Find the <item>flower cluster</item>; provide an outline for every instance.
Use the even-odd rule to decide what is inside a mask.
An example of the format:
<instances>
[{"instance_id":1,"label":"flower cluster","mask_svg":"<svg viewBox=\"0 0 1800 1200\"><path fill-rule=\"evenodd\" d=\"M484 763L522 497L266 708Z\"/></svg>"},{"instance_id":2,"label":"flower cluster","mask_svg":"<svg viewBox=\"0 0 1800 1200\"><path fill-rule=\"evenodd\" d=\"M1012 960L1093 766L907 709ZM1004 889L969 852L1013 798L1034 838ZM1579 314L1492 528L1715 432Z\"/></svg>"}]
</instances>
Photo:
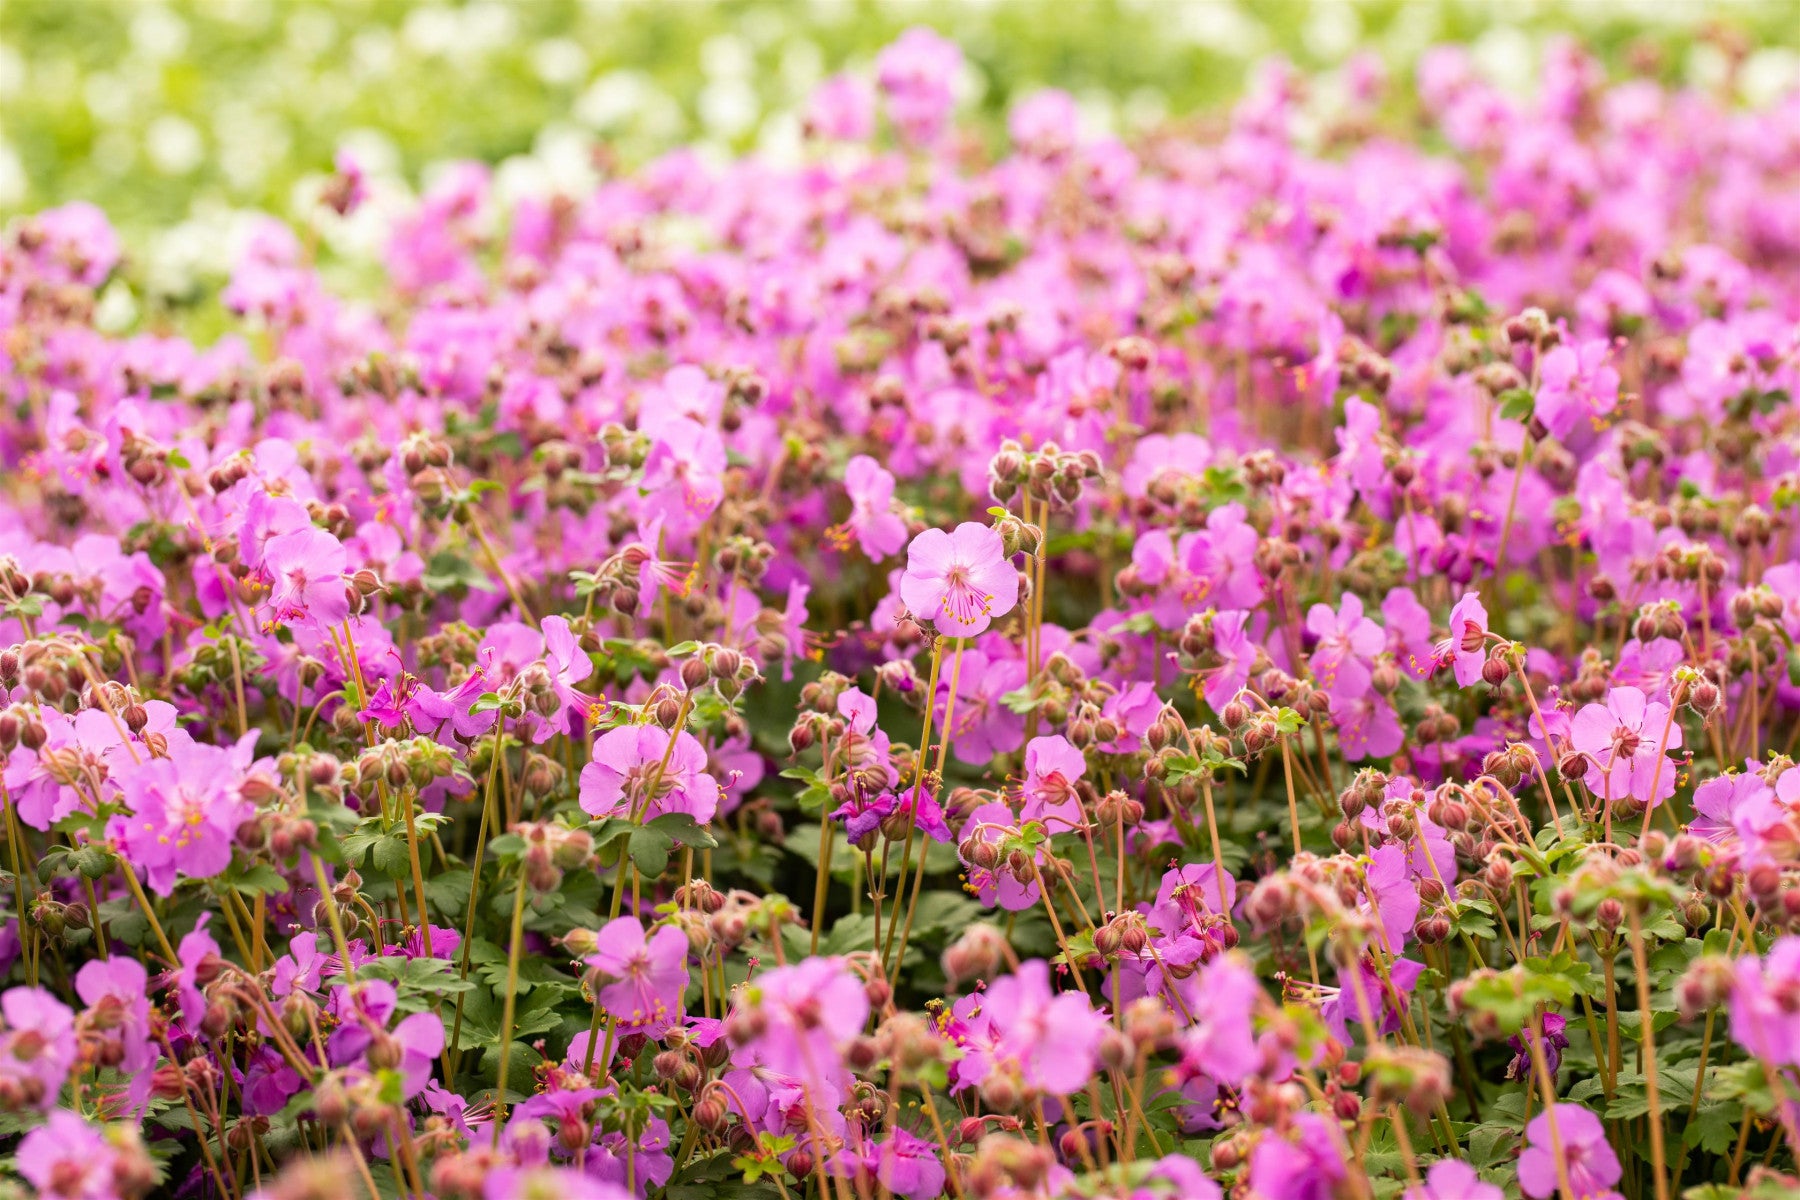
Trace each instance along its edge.
<instances>
[{"instance_id":1,"label":"flower cluster","mask_svg":"<svg viewBox=\"0 0 1800 1200\"><path fill-rule=\"evenodd\" d=\"M554 202L504 205L484 168L452 170L393 229L378 303L327 287L305 241L271 221L249 243L227 294L238 325L212 344L94 327L119 246L98 210L78 204L15 221L0 248L0 876L0 1143L20 1186L51 1197L693 1197L1473 1199L1791 1195L1800 1123L1800 408L1800 94L1766 112L1603 72L1574 45L1557 49L1529 101L1500 92L1456 49L1427 55L1416 81L1431 136L1403 139L1371 74L1327 129L1301 120L1302 79L1272 66L1213 134L1172 127L1131 143L1084 136L1073 100L1049 91L1013 108L1007 152L990 157L956 125L957 45L918 30L816 96L802 167L673 155ZM361 178L347 161L329 203L354 208Z\"/></svg>"}]
</instances>

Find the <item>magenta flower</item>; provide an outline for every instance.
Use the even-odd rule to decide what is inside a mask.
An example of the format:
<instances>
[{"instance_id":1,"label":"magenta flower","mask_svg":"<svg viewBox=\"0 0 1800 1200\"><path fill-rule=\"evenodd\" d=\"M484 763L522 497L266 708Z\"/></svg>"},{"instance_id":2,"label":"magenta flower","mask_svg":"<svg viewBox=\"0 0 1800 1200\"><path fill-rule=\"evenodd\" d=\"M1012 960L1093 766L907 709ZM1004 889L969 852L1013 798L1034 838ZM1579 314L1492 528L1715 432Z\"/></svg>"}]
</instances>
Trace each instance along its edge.
<instances>
[{"instance_id":1,"label":"magenta flower","mask_svg":"<svg viewBox=\"0 0 1800 1200\"><path fill-rule=\"evenodd\" d=\"M1561 1063L1562 1051L1570 1045L1566 1031L1567 1019L1556 1013L1544 1012L1536 1039L1541 1041L1548 1072L1554 1079ZM1525 1028L1508 1038L1508 1045L1515 1053L1506 1070L1506 1078L1515 1081L1528 1080L1533 1069L1531 1049L1532 1035Z\"/></svg>"},{"instance_id":2,"label":"magenta flower","mask_svg":"<svg viewBox=\"0 0 1800 1200\"><path fill-rule=\"evenodd\" d=\"M194 929L182 938L177 951L178 965L170 981L176 991L183 1020L191 1030L199 1031L206 1015L207 1003L201 987L216 977L222 964L217 943L205 929L213 914L203 913Z\"/></svg>"},{"instance_id":3,"label":"magenta flower","mask_svg":"<svg viewBox=\"0 0 1800 1200\"><path fill-rule=\"evenodd\" d=\"M1025 754L1026 778L1022 786L1023 804L1021 815L1023 819L1042 822L1051 834L1077 830L1085 823L1076 786L1085 771L1086 761L1081 752L1060 735L1034 738L1027 746Z\"/></svg>"},{"instance_id":4,"label":"magenta flower","mask_svg":"<svg viewBox=\"0 0 1800 1200\"><path fill-rule=\"evenodd\" d=\"M118 1193L114 1179L115 1154L103 1132L72 1111L57 1109L50 1113L46 1123L28 1132L17 1147L15 1163L20 1174L38 1189L38 1195L64 1200L116 1200Z\"/></svg>"},{"instance_id":5,"label":"magenta flower","mask_svg":"<svg viewBox=\"0 0 1800 1200\"><path fill-rule=\"evenodd\" d=\"M1336 1123L1309 1111L1296 1116L1287 1130L1269 1130L1257 1143L1249 1159L1249 1179L1253 1194L1273 1200L1332 1200L1339 1182L1346 1178L1345 1149Z\"/></svg>"},{"instance_id":6,"label":"magenta flower","mask_svg":"<svg viewBox=\"0 0 1800 1200\"><path fill-rule=\"evenodd\" d=\"M992 619L1010 612L1018 600L1019 575L1006 556L1000 535L988 526L966 521L950 533L929 528L913 539L908 552L908 564L900 585L900 597L917 619L933 622L939 633L953 637L972 637L986 631Z\"/></svg>"},{"instance_id":7,"label":"magenta flower","mask_svg":"<svg viewBox=\"0 0 1800 1200\"><path fill-rule=\"evenodd\" d=\"M1554 1109L1558 1137L1571 1189L1577 1198L1603 1196L1621 1177L1623 1168L1608 1141L1600 1118L1582 1105L1558 1102ZM1540 1113L1526 1126L1526 1146L1518 1161L1519 1184L1526 1195L1539 1200L1545 1200L1559 1191L1556 1155L1552 1149L1549 1113Z\"/></svg>"},{"instance_id":8,"label":"magenta flower","mask_svg":"<svg viewBox=\"0 0 1800 1200\"><path fill-rule=\"evenodd\" d=\"M443 1021L436 1012L422 1012L404 1016L389 1030L387 1024L397 1010L398 996L394 986L384 980L362 980L333 990L330 1009L340 1024L328 1037L326 1051L333 1066L362 1066L374 1058L402 1074L404 1095L409 1098L422 1092L430 1078L434 1061L442 1053L446 1039Z\"/></svg>"},{"instance_id":9,"label":"magenta flower","mask_svg":"<svg viewBox=\"0 0 1800 1200\"><path fill-rule=\"evenodd\" d=\"M1253 1026L1256 1002L1262 997L1262 987L1254 972L1241 954L1221 955L1201 971L1199 992L1206 998L1203 1007L1193 1012L1194 1022L1180 1035L1179 1049L1183 1069L1236 1088L1262 1064Z\"/></svg>"},{"instance_id":10,"label":"magenta flower","mask_svg":"<svg viewBox=\"0 0 1800 1200\"><path fill-rule=\"evenodd\" d=\"M727 464L726 450L717 432L687 417L677 416L662 420L654 426L654 442L643 467L642 486L646 496L646 513L662 521L665 528L674 533L689 533L698 528L720 503L724 495L723 475Z\"/></svg>"},{"instance_id":11,"label":"magenta flower","mask_svg":"<svg viewBox=\"0 0 1800 1200\"><path fill-rule=\"evenodd\" d=\"M1701 783L1694 791L1693 803L1697 816L1687 825L1687 832L1711 842L1722 844L1737 840L1737 820L1756 800L1770 793L1770 789L1760 774L1751 769L1718 776Z\"/></svg>"},{"instance_id":12,"label":"magenta flower","mask_svg":"<svg viewBox=\"0 0 1800 1200\"><path fill-rule=\"evenodd\" d=\"M1452 608L1449 620L1449 637L1437 647L1436 656L1440 662L1448 660L1453 663L1454 675L1459 686L1470 687L1482 678L1482 669L1487 657L1488 615L1478 596L1471 592L1464 594Z\"/></svg>"},{"instance_id":13,"label":"magenta flower","mask_svg":"<svg viewBox=\"0 0 1800 1200\"><path fill-rule=\"evenodd\" d=\"M1396 955L1403 950L1421 906L1416 883L1409 868L1408 850L1399 845L1390 843L1373 850L1366 871L1367 891L1373 893L1373 901L1366 894L1358 903L1363 910L1376 909L1387 952Z\"/></svg>"},{"instance_id":14,"label":"magenta flower","mask_svg":"<svg viewBox=\"0 0 1800 1200\"><path fill-rule=\"evenodd\" d=\"M104 1059L117 1064L122 1073L134 1077L134 1093L138 1090L136 1076L142 1076L141 1091L146 1098L149 1090L148 1070L155 1065L158 1055L150 1040L150 1013L148 997L148 974L140 963L130 958L116 956L107 960L93 960L85 963L75 977L76 993L91 1012L97 1010L103 1011L107 1019L101 1026Z\"/></svg>"},{"instance_id":15,"label":"magenta flower","mask_svg":"<svg viewBox=\"0 0 1800 1200\"><path fill-rule=\"evenodd\" d=\"M997 861L990 867L963 860L969 879L969 885L984 905L1000 907L1009 911L1019 911L1033 907L1041 894L1036 874L1022 881L1011 867L1008 855L1000 852L1006 839L1018 836L1017 817L1007 805L994 802L978 806L971 812L960 833L959 845L972 840L995 847Z\"/></svg>"},{"instance_id":16,"label":"magenta flower","mask_svg":"<svg viewBox=\"0 0 1800 1200\"><path fill-rule=\"evenodd\" d=\"M846 73L830 77L818 86L808 99L804 120L805 128L811 136L842 141L856 142L865 140L872 134L874 125L874 98L866 82L852 74Z\"/></svg>"},{"instance_id":17,"label":"magenta flower","mask_svg":"<svg viewBox=\"0 0 1800 1200\"><path fill-rule=\"evenodd\" d=\"M1620 384L1619 372L1609 362L1612 346L1604 338L1582 342L1578 347L1558 345L1545 354L1539 371L1540 384L1533 412L1554 437L1562 441L1585 420L1595 432L1602 429L1617 404Z\"/></svg>"},{"instance_id":18,"label":"magenta flower","mask_svg":"<svg viewBox=\"0 0 1800 1200\"><path fill-rule=\"evenodd\" d=\"M711 820L718 808L720 792L717 781L707 771L707 757L699 742L685 730L672 734L658 725L621 726L602 734L594 743L590 762L582 770L579 783L579 805L589 816L604 817L632 813L645 820L673 812L685 812L702 824Z\"/></svg>"},{"instance_id":19,"label":"magenta flower","mask_svg":"<svg viewBox=\"0 0 1800 1200\"><path fill-rule=\"evenodd\" d=\"M1093 1009L1086 997L1077 992L1052 993L1048 965L1040 959L1024 961L1015 974L997 980L988 988L980 1009L981 1017L997 1036L995 1051L998 1062L988 1064L990 1071L1002 1062L1017 1067L1023 1084L1041 1093L1060 1096L1079 1092L1097 1067L1097 1049L1108 1025L1104 1014ZM964 1077L979 1085L986 1073Z\"/></svg>"},{"instance_id":20,"label":"magenta flower","mask_svg":"<svg viewBox=\"0 0 1800 1200\"><path fill-rule=\"evenodd\" d=\"M596 951L583 960L609 981L598 992L599 1001L621 1031L659 1037L682 1019L683 993L688 983L687 936L672 925L660 925L648 938L635 916L613 919L598 931Z\"/></svg>"},{"instance_id":21,"label":"magenta flower","mask_svg":"<svg viewBox=\"0 0 1800 1200\"><path fill-rule=\"evenodd\" d=\"M1386 758L1398 752L1404 744L1405 736L1394 708L1389 701L1373 694L1365 694L1359 698L1334 704L1332 716L1337 728L1339 746L1347 762L1359 762L1367 758Z\"/></svg>"},{"instance_id":22,"label":"magenta flower","mask_svg":"<svg viewBox=\"0 0 1800 1200\"><path fill-rule=\"evenodd\" d=\"M1207 704L1218 713L1248 685L1251 670L1256 660L1258 649L1248 634L1249 613L1239 610L1218 612L1213 621L1214 650L1220 661L1219 665L1205 670L1203 690Z\"/></svg>"},{"instance_id":23,"label":"magenta flower","mask_svg":"<svg viewBox=\"0 0 1800 1200\"><path fill-rule=\"evenodd\" d=\"M18 987L8 989L0 999L0 1013L6 1020L0 1033L0 1102L10 1111L26 1106L49 1110L57 1101L66 1078L78 1057L73 1012L44 987Z\"/></svg>"},{"instance_id":24,"label":"magenta flower","mask_svg":"<svg viewBox=\"0 0 1800 1200\"><path fill-rule=\"evenodd\" d=\"M877 1177L883 1186L891 1192L915 1200L930 1200L943 1194L946 1174L935 1142L918 1137L903 1127L896 1127L891 1137L875 1147L871 1156L874 1160Z\"/></svg>"},{"instance_id":25,"label":"magenta flower","mask_svg":"<svg viewBox=\"0 0 1800 1200\"><path fill-rule=\"evenodd\" d=\"M1761 958L1750 954L1735 963L1736 977L1730 999L1730 1027L1732 1038L1757 1058L1772 1064L1800 1065L1800 1007L1793 1002L1800 993L1800 937L1786 936L1779 938Z\"/></svg>"},{"instance_id":26,"label":"magenta flower","mask_svg":"<svg viewBox=\"0 0 1800 1200\"><path fill-rule=\"evenodd\" d=\"M852 515L842 528L841 537L854 536L869 559L879 562L898 552L905 543L906 525L893 508L895 477L867 455L856 455L846 465L845 487L852 504Z\"/></svg>"},{"instance_id":27,"label":"magenta flower","mask_svg":"<svg viewBox=\"0 0 1800 1200\"><path fill-rule=\"evenodd\" d=\"M350 614L346 575L348 559L343 545L329 533L310 526L270 538L263 550L262 565L272 584L266 607L270 627L302 621L329 627L342 621Z\"/></svg>"},{"instance_id":28,"label":"magenta flower","mask_svg":"<svg viewBox=\"0 0 1800 1200\"><path fill-rule=\"evenodd\" d=\"M1381 627L1364 615L1363 602L1354 593L1346 592L1337 611L1324 604L1315 604L1309 611L1306 627L1319 641L1309 661L1317 684L1335 699L1346 703L1363 698L1369 690L1373 660L1384 648L1386 640Z\"/></svg>"},{"instance_id":29,"label":"magenta flower","mask_svg":"<svg viewBox=\"0 0 1800 1200\"><path fill-rule=\"evenodd\" d=\"M1396 666L1413 679L1427 679L1436 668L1436 653L1432 637L1430 614L1409 588L1397 587L1390 590L1382 605L1382 615L1387 624L1387 635Z\"/></svg>"},{"instance_id":30,"label":"magenta flower","mask_svg":"<svg viewBox=\"0 0 1800 1200\"><path fill-rule=\"evenodd\" d=\"M1079 112L1074 98L1066 92L1056 89L1043 89L1014 104L1008 118L1008 131L1016 146L1028 153L1047 158L1066 153L1075 146L1079 130Z\"/></svg>"},{"instance_id":31,"label":"magenta flower","mask_svg":"<svg viewBox=\"0 0 1800 1200\"><path fill-rule=\"evenodd\" d=\"M926 27L913 27L881 51L876 63L877 78L886 97L888 117L908 140L917 143L931 142L942 132L954 102L952 87L963 66L961 48Z\"/></svg>"},{"instance_id":32,"label":"magenta flower","mask_svg":"<svg viewBox=\"0 0 1800 1200\"><path fill-rule=\"evenodd\" d=\"M1444 1159L1431 1165L1427 1173L1424 1184L1408 1188L1402 1195L1402 1200L1504 1200L1504 1190L1497 1185L1481 1181L1474 1167L1465 1162L1454 1159Z\"/></svg>"},{"instance_id":33,"label":"magenta flower","mask_svg":"<svg viewBox=\"0 0 1800 1200\"><path fill-rule=\"evenodd\" d=\"M255 807L240 795L236 785L241 772L240 753L190 742L171 747L171 755L120 767L116 778L132 814L114 816L107 831L154 892L166 896L173 892L178 876L205 880L230 867L236 831Z\"/></svg>"},{"instance_id":34,"label":"magenta flower","mask_svg":"<svg viewBox=\"0 0 1800 1200\"><path fill-rule=\"evenodd\" d=\"M840 1068L843 1049L861 1032L870 1008L864 986L839 958L811 957L797 963L758 973L753 982L739 993L738 1006L756 1008L764 1017L761 1034L748 1045L757 1063L805 1081L810 1088L827 1083L827 1077Z\"/></svg>"},{"instance_id":35,"label":"magenta flower","mask_svg":"<svg viewBox=\"0 0 1800 1200\"><path fill-rule=\"evenodd\" d=\"M577 1168L559 1168L546 1165L526 1166L501 1165L488 1172L482 1182L482 1200L636 1200L635 1194L619 1184L598 1179Z\"/></svg>"},{"instance_id":36,"label":"magenta flower","mask_svg":"<svg viewBox=\"0 0 1800 1200\"><path fill-rule=\"evenodd\" d=\"M1651 804L1673 795L1679 767L1665 758L1665 752L1681 748L1684 736L1680 723L1669 721L1670 709L1664 701L1648 701L1644 693L1635 687L1611 688L1605 703L1590 703L1577 712L1570 723L1570 737L1573 747L1587 757L1589 765L1583 781L1595 796L1617 801L1629 797Z\"/></svg>"},{"instance_id":37,"label":"magenta flower","mask_svg":"<svg viewBox=\"0 0 1800 1200\"><path fill-rule=\"evenodd\" d=\"M1205 916L1227 915L1236 902L1237 882L1228 870L1222 875L1222 884L1212 863L1189 863L1165 872L1149 914L1153 928L1168 936L1183 932L1200 932L1206 925Z\"/></svg>"}]
</instances>

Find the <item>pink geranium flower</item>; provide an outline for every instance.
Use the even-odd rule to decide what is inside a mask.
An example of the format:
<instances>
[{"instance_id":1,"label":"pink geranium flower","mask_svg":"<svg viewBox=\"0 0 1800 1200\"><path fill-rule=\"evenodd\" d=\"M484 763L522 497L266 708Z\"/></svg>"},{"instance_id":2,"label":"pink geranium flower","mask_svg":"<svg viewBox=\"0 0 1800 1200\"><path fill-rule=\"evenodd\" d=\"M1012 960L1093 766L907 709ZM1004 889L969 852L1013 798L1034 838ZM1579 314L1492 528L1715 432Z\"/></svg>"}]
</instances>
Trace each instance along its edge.
<instances>
[{"instance_id":1,"label":"pink geranium flower","mask_svg":"<svg viewBox=\"0 0 1800 1200\"><path fill-rule=\"evenodd\" d=\"M1622 1166L1609 1143L1600 1119L1590 1110L1578 1104L1557 1103L1554 1110L1558 1138L1571 1189L1578 1198L1604 1195L1622 1176ZM1559 1189L1557 1157L1552 1148L1549 1113L1540 1113L1526 1126L1526 1147L1518 1161L1519 1183L1526 1195L1540 1200L1556 1195Z\"/></svg>"},{"instance_id":2,"label":"pink geranium flower","mask_svg":"<svg viewBox=\"0 0 1800 1200\"><path fill-rule=\"evenodd\" d=\"M686 935L672 925L661 925L648 938L637 918L628 916L614 919L601 928L597 936L597 949L583 960L605 980L598 994L600 1003L623 1032L648 1034L657 1038L680 1020L683 1010L683 993L688 981Z\"/></svg>"},{"instance_id":3,"label":"pink geranium flower","mask_svg":"<svg viewBox=\"0 0 1800 1200\"><path fill-rule=\"evenodd\" d=\"M606 817L634 811L645 820L673 812L685 812L701 823L709 822L717 811L720 795L718 781L707 772L707 755L698 741L684 730L673 734L657 725L631 725L611 729L595 740L590 761L582 770L579 783L579 806L593 817Z\"/></svg>"},{"instance_id":4,"label":"pink geranium flower","mask_svg":"<svg viewBox=\"0 0 1800 1200\"><path fill-rule=\"evenodd\" d=\"M1595 796L1618 801L1627 797L1652 804L1674 794L1678 766L1665 758L1666 752L1679 749L1684 742L1680 722L1671 722L1668 703L1650 700L1636 687L1612 688L1605 702L1585 705L1571 720L1570 737L1574 748L1589 759L1584 782Z\"/></svg>"},{"instance_id":5,"label":"pink geranium flower","mask_svg":"<svg viewBox=\"0 0 1800 1200\"><path fill-rule=\"evenodd\" d=\"M951 532L929 528L914 538L909 548L908 565L900 583L901 599L918 619L934 622L939 633L953 637L972 637L986 631L993 618L1010 612L1018 600L1019 575L1009 561L999 534L987 526L966 521Z\"/></svg>"}]
</instances>

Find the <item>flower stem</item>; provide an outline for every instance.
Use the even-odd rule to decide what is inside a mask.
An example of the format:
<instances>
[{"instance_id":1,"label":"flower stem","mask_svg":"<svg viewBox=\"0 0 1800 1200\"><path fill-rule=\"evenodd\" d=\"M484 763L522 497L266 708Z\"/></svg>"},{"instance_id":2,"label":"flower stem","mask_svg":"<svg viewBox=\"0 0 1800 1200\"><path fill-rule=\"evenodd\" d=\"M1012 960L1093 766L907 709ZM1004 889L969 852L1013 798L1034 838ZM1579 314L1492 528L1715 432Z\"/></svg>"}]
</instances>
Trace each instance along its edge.
<instances>
[{"instance_id":1,"label":"flower stem","mask_svg":"<svg viewBox=\"0 0 1800 1200\"><path fill-rule=\"evenodd\" d=\"M526 878L525 872L521 868L515 889L508 954L508 970L499 1043L501 1055L497 1071L491 1144L497 1148L501 1130L505 1123L506 1089L516 1005L518 974L523 935L522 927Z\"/></svg>"},{"instance_id":2,"label":"flower stem","mask_svg":"<svg viewBox=\"0 0 1800 1200\"><path fill-rule=\"evenodd\" d=\"M1663 1125L1657 1073L1656 1054L1649 978L1641 915L1635 906L1628 906L1630 937L1640 1016L1649 1127L1656 1200L1669 1200Z\"/></svg>"}]
</instances>

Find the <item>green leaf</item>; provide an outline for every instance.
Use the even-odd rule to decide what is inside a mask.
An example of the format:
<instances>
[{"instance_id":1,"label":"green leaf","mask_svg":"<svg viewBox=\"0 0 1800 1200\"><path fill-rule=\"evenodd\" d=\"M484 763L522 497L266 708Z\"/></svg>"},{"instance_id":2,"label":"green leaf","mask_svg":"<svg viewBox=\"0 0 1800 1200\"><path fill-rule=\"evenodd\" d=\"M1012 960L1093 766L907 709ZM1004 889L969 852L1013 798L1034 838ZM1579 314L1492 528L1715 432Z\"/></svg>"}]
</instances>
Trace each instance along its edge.
<instances>
[{"instance_id":1,"label":"green leaf","mask_svg":"<svg viewBox=\"0 0 1800 1200\"><path fill-rule=\"evenodd\" d=\"M647 826L668 835L681 845L704 849L716 848L719 843L707 828L701 825L688 813L675 812L662 815L647 822Z\"/></svg>"},{"instance_id":2,"label":"green leaf","mask_svg":"<svg viewBox=\"0 0 1800 1200\"><path fill-rule=\"evenodd\" d=\"M1500 393L1496 398L1499 405L1499 415L1505 420L1523 421L1529 419L1534 410L1535 400L1534 394L1526 388L1511 388Z\"/></svg>"},{"instance_id":3,"label":"green leaf","mask_svg":"<svg viewBox=\"0 0 1800 1200\"><path fill-rule=\"evenodd\" d=\"M479 590L492 590L488 576L474 564L451 551L443 550L433 555L427 563L420 582L428 591L437 592L454 591L460 588Z\"/></svg>"},{"instance_id":4,"label":"green leaf","mask_svg":"<svg viewBox=\"0 0 1800 1200\"><path fill-rule=\"evenodd\" d=\"M289 890L288 881L270 865L258 863L241 872L231 872L221 877L221 882L233 890L245 895L284 894Z\"/></svg>"},{"instance_id":5,"label":"green leaf","mask_svg":"<svg viewBox=\"0 0 1800 1200\"><path fill-rule=\"evenodd\" d=\"M631 833L628 845L628 852L639 872L647 878L659 877L667 867L674 841L671 835L650 826L642 826Z\"/></svg>"}]
</instances>

